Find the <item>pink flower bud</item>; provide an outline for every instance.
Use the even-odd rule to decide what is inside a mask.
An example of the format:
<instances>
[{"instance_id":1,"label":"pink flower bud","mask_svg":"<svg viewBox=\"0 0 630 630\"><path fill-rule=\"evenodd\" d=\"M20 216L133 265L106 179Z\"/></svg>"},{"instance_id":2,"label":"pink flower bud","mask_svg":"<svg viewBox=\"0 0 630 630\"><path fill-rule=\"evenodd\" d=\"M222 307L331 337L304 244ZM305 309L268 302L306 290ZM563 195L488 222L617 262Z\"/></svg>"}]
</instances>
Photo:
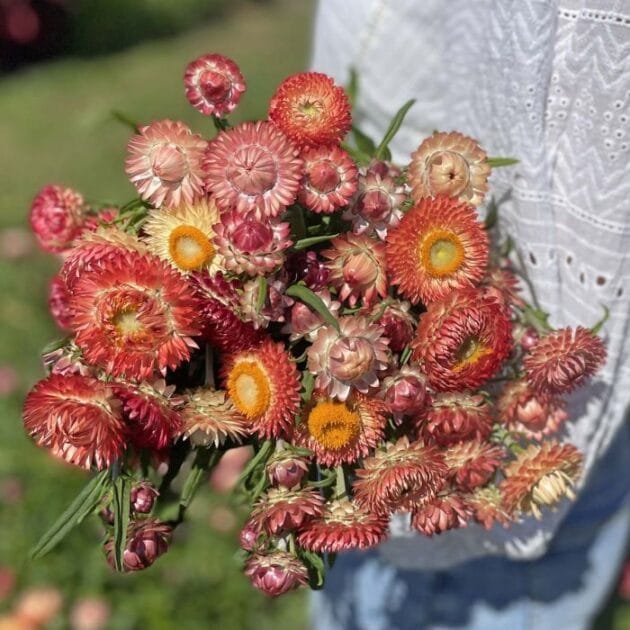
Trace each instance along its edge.
<instances>
[{"instance_id":1,"label":"pink flower bud","mask_svg":"<svg viewBox=\"0 0 630 630\"><path fill-rule=\"evenodd\" d=\"M359 379L371 370L375 360L374 350L372 346L366 338L358 337L342 337L333 343L329 351L330 368L330 372L333 377L339 380L349 382L353 382Z\"/></svg>"},{"instance_id":2,"label":"pink flower bud","mask_svg":"<svg viewBox=\"0 0 630 630\"><path fill-rule=\"evenodd\" d=\"M172 527L155 519L146 519L148 520L137 521L131 524L128 531L126 548L123 554L123 571L136 571L145 569L152 565L158 557L167 551L172 537ZM111 538L105 545L106 556L109 564L114 568L114 542Z\"/></svg>"},{"instance_id":3,"label":"pink flower bud","mask_svg":"<svg viewBox=\"0 0 630 630\"><path fill-rule=\"evenodd\" d=\"M189 172L188 161L184 152L174 143L165 143L156 147L151 156L151 167L155 177L168 184L179 184Z\"/></svg>"},{"instance_id":4,"label":"pink flower bud","mask_svg":"<svg viewBox=\"0 0 630 630\"><path fill-rule=\"evenodd\" d=\"M252 551L256 548L258 539L260 536L260 529L250 520L248 520L243 527L239 535L239 540L241 548L247 551Z\"/></svg>"},{"instance_id":5,"label":"pink flower bud","mask_svg":"<svg viewBox=\"0 0 630 630\"><path fill-rule=\"evenodd\" d=\"M385 378L383 385L383 398L388 405L391 412L397 416L418 414L425 407L427 400L426 377L418 370L412 367L404 366L398 374Z\"/></svg>"},{"instance_id":6,"label":"pink flower bud","mask_svg":"<svg viewBox=\"0 0 630 630\"><path fill-rule=\"evenodd\" d=\"M159 494L156 488L150 482L142 482L131 489L131 507L134 512L145 514L150 513L153 508L156 499Z\"/></svg>"},{"instance_id":7,"label":"pink flower bud","mask_svg":"<svg viewBox=\"0 0 630 630\"><path fill-rule=\"evenodd\" d=\"M294 456L290 450L278 451L267 465L267 473L272 485L279 486L289 489L298 486L308 469L308 464L306 460L302 458Z\"/></svg>"},{"instance_id":8,"label":"pink flower bud","mask_svg":"<svg viewBox=\"0 0 630 630\"><path fill-rule=\"evenodd\" d=\"M49 293L48 304L50 312L57 326L63 330L68 330L71 328L72 314L69 304L69 297L66 285L62 277L58 274L52 278L49 288Z\"/></svg>"},{"instance_id":9,"label":"pink flower bud","mask_svg":"<svg viewBox=\"0 0 630 630\"><path fill-rule=\"evenodd\" d=\"M529 350L533 348L537 344L539 340L539 336L537 332L532 328L527 328L520 339L520 344L524 350Z\"/></svg>"},{"instance_id":10,"label":"pink flower bud","mask_svg":"<svg viewBox=\"0 0 630 630\"><path fill-rule=\"evenodd\" d=\"M281 551L276 551L267 555L255 554L248 559L245 566L245 573L249 576L253 586L260 590L267 595L275 597L295 588L307 584L308 574L306 567L294 556L289 553Z\"/></svg>"}]
</instances>

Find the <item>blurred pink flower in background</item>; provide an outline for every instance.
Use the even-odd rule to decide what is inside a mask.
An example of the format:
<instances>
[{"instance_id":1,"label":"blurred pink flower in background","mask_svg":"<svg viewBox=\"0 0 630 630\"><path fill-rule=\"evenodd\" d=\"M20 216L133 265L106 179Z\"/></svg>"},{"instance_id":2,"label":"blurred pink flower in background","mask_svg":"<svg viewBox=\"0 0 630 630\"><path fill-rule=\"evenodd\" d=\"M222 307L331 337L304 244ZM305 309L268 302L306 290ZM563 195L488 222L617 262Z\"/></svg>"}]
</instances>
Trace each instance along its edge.
<instances>
[{"instance_id":1,"label":"blurred pink flower in background","mask_svg":"<svg viewBox=\"0 0 630 630\"><path fill-rule=\"evenodd\" d=\"M15 392L19 384L19 378L15 369L9 365L0 365L0 397L6 397Z\"/></svg>"},{"instance_id":2,"label":"blurred pink flower in background","mask_svg":"<svg viewBox=\"0 0 630 630\"><path fill-rule=\"evenodd\" d=\"M88 597L77 600L71 610L70 613L70 627L74 630L99 630L106 627L110 616L110 608L107 602L103 599L96 597Z\"/></svg>"},{"instance_id":3,"label":"blurred pink flower in background","mask_svg":"<svg viewBox=\"0 0 630 630\"><path fill-rule=\"evenodd\" d=\"M0 258L8 260L13 260L25 257L29 255L34 251L35 243L33 236L28 230L20 227L12 227L0 230Z\"/></svg>"}]
</instances>

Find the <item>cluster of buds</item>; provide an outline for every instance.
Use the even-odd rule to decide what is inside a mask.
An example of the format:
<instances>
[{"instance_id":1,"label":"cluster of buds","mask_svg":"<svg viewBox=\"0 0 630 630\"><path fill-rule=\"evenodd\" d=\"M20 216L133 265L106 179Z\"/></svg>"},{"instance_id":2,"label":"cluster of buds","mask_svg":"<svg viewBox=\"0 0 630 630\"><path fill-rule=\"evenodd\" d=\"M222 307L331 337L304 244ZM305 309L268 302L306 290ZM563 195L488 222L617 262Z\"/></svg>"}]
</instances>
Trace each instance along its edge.
<instances>
[{"instance_id":1,"label":"cluster of buds","mask_svg":"<svg viewBox=\"0 0 630 630\"><path fill-rule=\"evenodd\" d=\"M42 248L62 255L61 269L52 284L49 304L54 319L70 336L44 354L49 375L33 387L24 406L24 427L36 443L70 464L112 473L98 478L108 539L104 549L110 564L128 572L147 568L168 549L174 528L181 523L200 480L228 449L247 444L254 449L237 485L252 507L240 536L246 572L255 587L272 596L323 579L325 554L374 547L387 538L390 515L410 512L412 527L427 537L477 521L487 528L531 516L541 519L565 497L572 498L580 477L581 455L575 447L554 438L568 420L564 396L587 382L605 363L605 349L595 331L581 327L556 330L520 297L516 273L477 215L477 207L485 201L492 161L475 140L456 132L437 132L420 143L403 169L389 161L388 140L354 147L345 140L352 126L350 101L344 90L326 75L310 71L287 77L271 97L267 119L231 125L226 117L236 108L247 85L235 61L210 53L191 62L185 72L185 91L191 105L214 122L216 134L208 139L180 121L160 120L137 126L129 142L125 169L139 197L118 208L90 208L77 191L47 185L32 203L31 224ZM173 495L169 483L184 473L177 520L164 522L155 516ZM130 489L128 506L120 507L119 479L142 479Z\"/></svg>"}]
</instances>

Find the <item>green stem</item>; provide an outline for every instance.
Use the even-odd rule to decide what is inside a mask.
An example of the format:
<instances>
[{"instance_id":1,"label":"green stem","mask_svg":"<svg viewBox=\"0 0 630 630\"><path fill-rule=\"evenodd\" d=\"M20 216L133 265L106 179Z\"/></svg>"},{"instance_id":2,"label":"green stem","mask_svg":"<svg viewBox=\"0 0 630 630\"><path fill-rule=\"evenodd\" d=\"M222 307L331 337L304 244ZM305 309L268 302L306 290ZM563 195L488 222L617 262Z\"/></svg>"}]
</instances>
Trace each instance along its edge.
<instances>
[{"instance_id":1,"label":"green stem","mask_svg":"<svg viewBox=\"0 0 630 630\"><path fill-rule=\"evenodd\" d=\"M345 476L342 464L336 467L336 475L335 498L340 499L347 496L347 492Z\"/></svg>"}]
</instances>

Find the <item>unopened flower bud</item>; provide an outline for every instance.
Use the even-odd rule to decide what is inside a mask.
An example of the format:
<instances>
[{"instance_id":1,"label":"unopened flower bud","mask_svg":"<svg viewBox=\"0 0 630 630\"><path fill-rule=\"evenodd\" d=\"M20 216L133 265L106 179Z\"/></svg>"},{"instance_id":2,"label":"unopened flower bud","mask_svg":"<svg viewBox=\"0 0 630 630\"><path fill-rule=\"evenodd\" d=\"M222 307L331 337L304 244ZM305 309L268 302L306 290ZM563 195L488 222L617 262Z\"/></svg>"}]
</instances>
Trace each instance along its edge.
<instances>
[{"instance_id":1,"label":"unopened flower bud","mask_svg":"<svg viewBox=\"0 0 630 630\"><path fill-rule=\"evenodd\" d=\"M245 566L245 572L250 578L253 586L270 596L277 596L307 583L308 575L306 567L292 554L282 551L276 551L269 554L255 554L248 559Z\"/></svg>"},{"instance_id":2,"label":"unopened flower bud","mask_svg":"<svg viewBox=\"0 0 630 630\"><path fill-rule=\"evenodd\" d=\"M133 512L144 514L150 513L153 508L156 499L159 494L156 488L150 482L141 482L141 483L133 487L131 491L131 504Z\"/></svg>"},{"instance_id":3,"label":"unopened flower bud","mask_svg":"<svg viewBox=\"0 0 630 630\"><path fill-rule=\"evenodd\" d=\"M383 385L383 397L389 408L392 413L397 416L417 414L426 406L427 400L426 378L419 370L405 365L398 374L385 378Z\"/></svg>"},{"instance_id":4,"label":"unopened flower bud","mask_svg":"<svg viewBox=\"0 0 630 630\"><path fill-rule=\"evenodd\" d=\"M148 520L137 521L131 524L128 531L127 544L123 554L123 571L136 571L145 569L152 565L158 557L167 551L172 537L172 527L155 519L146 519ZM112 538L104 545L109 564L114 568L114 542Z\"/></svg>"},{"instance_id":5,"label":"unopened flower bud","mask_svg":"<svg viewBox=\"0 0 630 630\"><path fill-rule=\"evenodd\" d=\"M290 489L299 485L306 472L308 471L308 465L307 461L292 454L290 450L284 450L275 454L272 459L267 465L267 473L272 485L279 486Z\"/></svg>"}]
</instances>

